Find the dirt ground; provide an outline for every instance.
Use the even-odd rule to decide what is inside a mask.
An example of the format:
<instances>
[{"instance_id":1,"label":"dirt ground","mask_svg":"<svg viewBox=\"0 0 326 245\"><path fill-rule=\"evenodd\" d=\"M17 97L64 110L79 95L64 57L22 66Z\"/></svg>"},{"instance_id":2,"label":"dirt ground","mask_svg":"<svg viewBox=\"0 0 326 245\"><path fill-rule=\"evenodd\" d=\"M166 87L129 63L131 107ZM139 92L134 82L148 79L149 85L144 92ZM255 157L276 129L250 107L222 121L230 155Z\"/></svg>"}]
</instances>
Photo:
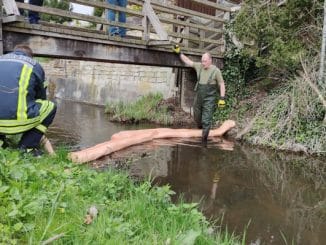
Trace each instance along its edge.
<instances>
[{"instance_id":1,"label":"dirt ground","mask_svg":"<svg viewBox=\"0 0 326 245\"><path fill-rule=\"evenodd\" d=\"M191 128L195 128L196 124L194 120L192 115L189 113L184 111L177 102L175 98L168 98L170 99L162 100L160 104L158 105L162 107L164 106L167 108L168 112L171 117L172 121L172 126L174 127Z\"/></svg>"}]
</instances>

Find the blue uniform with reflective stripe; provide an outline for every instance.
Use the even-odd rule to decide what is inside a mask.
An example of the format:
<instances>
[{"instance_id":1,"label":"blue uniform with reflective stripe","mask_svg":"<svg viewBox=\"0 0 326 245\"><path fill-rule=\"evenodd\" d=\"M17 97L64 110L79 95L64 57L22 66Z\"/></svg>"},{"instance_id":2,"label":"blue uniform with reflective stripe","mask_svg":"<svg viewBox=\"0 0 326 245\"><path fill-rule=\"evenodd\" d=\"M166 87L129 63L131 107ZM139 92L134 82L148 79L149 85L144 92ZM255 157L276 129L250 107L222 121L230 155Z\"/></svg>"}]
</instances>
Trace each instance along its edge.
<instances>
[{"instance_id":1,"label":"blue uniform with reflective stripe","mask_svg":"<svg viewBox=\"0 0 326 245\"><path fill-rule=\"evenodd\" d=\"M43 69L40 64L28 56L24 52L16 51L15 52L4 55L0 57L0 133L7 134L14 134L28 131L34 128L38 129L41 133L45 133L47 124L45 127L41 124L47 116L55 109L55 105L51 102L46 100L46 90L44 86L45 75Z\"/></svg>"},{"instance_id":2,"label":"blue uniform with reflective stripe","mask_svg":"<svg viewBox=\"0 0 326 245\"><path fill-rule=\"evenodd\" d=\"M18 119L21 115L17 115L17 112L22 109L26 111L20 113L26 113L27 118L33 118L39 115L40 104L36 102L36 99L46 99L46 91L43 84L45 79L44 71L40 64L31 58L25 55L23 52L17 51L0 57L0 119ZM18 106L22 106L26 108L18 108ZM22 105L18 102L27 103Z\"/></svg>"}]
</instances>

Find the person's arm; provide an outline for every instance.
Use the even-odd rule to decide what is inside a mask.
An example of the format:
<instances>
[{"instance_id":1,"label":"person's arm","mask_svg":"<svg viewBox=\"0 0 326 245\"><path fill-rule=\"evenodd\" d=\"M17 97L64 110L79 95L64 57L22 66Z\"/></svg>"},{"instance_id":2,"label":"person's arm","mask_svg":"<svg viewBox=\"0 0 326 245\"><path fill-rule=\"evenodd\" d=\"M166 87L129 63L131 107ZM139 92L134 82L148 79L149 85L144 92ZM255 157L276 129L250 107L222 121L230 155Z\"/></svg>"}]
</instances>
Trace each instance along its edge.
<instances>
[{"instance_id":1,"label":"person's arm","mask_svg":"<svg viewBox=\"0 0 326 245\"><path fill-rule=\"evenodd\" d=\"M181 53L180 54L180 59L187 65L193 67L194 62L189 58L185 55Z\"/></svg>"},{"instance_id":2,"label":"person's arm","mask_svg":"<svg viewBox=\"0 0 326 245\"><path fill-rule=\"evenodd\" d=\"M216 79L218 83L220 91L220 97L223 98L225 97L225 91L226 93L225 87L225 83L220 70L217 67L216 78Z\"/></svg>"},{"instance_id":3,"label":"person's arm","mask_svg":"<svg viewBox=\"0 0 326 245\"><path fill-rule=\"evenodd\" d=\"M218 68L218 71L216 75L216 78L218 82L220 91L220 98L217 102L218 109L219 108L224 108L226 103L225 102L225 94L226 90L225 87L225 83L220 70Z\"/></svg>"},{"instance_id":4,"label":"person's arm","mask_svg":"<svg viewBox=\"0 0 326 245\"><path fill-rule=\"evenodd\" d=\"M219 84L220 90L220 95L223 99L225 96L225 84L223 78L222 80Z\"/></svg>"}]
</instances>

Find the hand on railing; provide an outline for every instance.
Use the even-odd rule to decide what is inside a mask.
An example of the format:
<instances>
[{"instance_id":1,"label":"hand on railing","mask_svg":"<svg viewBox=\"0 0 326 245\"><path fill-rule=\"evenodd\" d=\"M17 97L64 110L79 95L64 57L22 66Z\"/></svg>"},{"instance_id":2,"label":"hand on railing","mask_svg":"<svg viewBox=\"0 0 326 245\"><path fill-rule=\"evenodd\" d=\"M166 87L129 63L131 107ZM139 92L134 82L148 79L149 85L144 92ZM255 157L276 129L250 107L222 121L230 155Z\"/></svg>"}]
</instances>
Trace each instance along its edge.
<instances>
[{"instance_id":1,"label":"hand on railing","mask_svg":"<svg viewBox=\"0 0 326 245\"><path fill-rule=\"evenodd\" d=\"M174 45L172 49L174 53L178 54L179 56L181 53L181 49L179 45Z\"/></svg>"}]
</instances>

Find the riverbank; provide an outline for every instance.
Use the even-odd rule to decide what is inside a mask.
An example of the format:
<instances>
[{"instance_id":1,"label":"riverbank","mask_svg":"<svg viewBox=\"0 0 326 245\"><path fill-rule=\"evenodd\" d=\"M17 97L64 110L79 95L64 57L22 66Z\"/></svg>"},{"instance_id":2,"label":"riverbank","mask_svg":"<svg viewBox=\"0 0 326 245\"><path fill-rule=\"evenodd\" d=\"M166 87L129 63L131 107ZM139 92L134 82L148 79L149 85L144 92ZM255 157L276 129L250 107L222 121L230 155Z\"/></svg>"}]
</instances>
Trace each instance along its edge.
<instances>
[{"instance_id":1,"label":"riverbank","mask_svg":"<svg viewBox=\"0 0 326 245\"><path fill-rule=\"evenodd\" d=\"M38 244L44 242L55 241L61 244L86 244L90 243L103 244L184 244L241 244L234 236L221 232L217 226L208 222L198 209L197 204L180 202L172 205L171 198L172 192L168 186L158 187L151 185L150 181L133 182L125 173L113 170L97 171L85 165L76 165L65 159L68 152L58 151L57 156L47 156L37 159L27 155L23 156L14 150L0 149L2 161L0 175L1 179L0 194L1 198L0 207L0 225L1 233L0 242L6 244L19 244L24 243Z\"/></svg>"},{"instance_id":2,"label":"riverbank","mask_svg":"<svg viewBox=\"0 0 326 245\"><path fill-rule=\"evenodd\" d=\"M249 88L251 96L248 96L237 104L230 114L230 119L237 121L237 127L233 133L235 139L254 145L271 148L276 150L289 151L299 153L303 153L311 155L326 156L326 123L322 121L323 115L323 110L321 105L318 116L318 110L309 103L309 95L302 97L298 91L309 91L309 85L305 84L300 78L295 78L294 81L284 84L280 84L270 89L268 85L257 87L253 86Z\"/></svg>"},{"instance_id":3,"label":"riverbank","mask_svg":"<svg viewBox=\"0 0 326 245\"><path fill-rule=\"evenodd\" d=\"M151 123L164 126L172 127L195 128L195 123L191 115L183 110L178 103L176 98L163 99L162 94L158 93L151 93L147 95L142 97L136 101L132 103L117 103L107 104L105 108L105 112L109 115L110 121L114 122L134 124L147 123Z\"/></svg>"},{"instance_id":4,"label":"riverbank","mask_svg":"<svg viewBox=\"0 0 326 245\"><path fill-rule=\"evenodd\" d=\"M237 126L226 134L231 138L249 143L255 145L262 146L278 150L283 150L311 154L326 155L326 126L321 124L317 127L320 133L316 133L316 129L302 128L297 132L294 131L299 129L293 128L294 132L289 132L289 129L280 132L275 140L272 136L284 121L282 120L277 120L279 108L275 105L278 101L282 104L281 98L286 97L287 93L276 93L284 88L276 88L272 89L264 87L251 87L249 96L241 100L232 108L227 108L228 118L232 120L236 121ZM174 98L164 100L159 94L153 95L151 94L144 97L132 104L122 104L106 106L106 112L110 114L111 121L122 123L137 123L148 122L169 127L196 128L196 125L191 114L182 110ZM225 113L225 110L221 111L217 110L216 115L217 119L220 113ZM214 128L220 125L223 121L216 121ZM273 116L273 112L276 115L271 122L269 116Z\"/></svg>"}]
</instances>

